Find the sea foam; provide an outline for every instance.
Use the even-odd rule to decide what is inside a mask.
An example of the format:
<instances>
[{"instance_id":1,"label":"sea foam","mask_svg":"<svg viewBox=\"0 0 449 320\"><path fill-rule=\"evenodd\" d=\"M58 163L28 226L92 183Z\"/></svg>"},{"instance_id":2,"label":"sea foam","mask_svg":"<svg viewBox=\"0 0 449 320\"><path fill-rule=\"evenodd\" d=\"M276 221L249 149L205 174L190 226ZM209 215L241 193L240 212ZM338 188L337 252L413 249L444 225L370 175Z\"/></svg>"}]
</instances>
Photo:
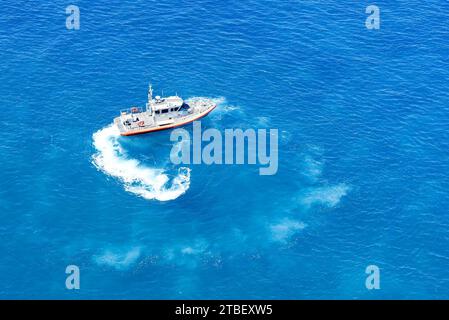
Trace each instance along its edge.
<instances>
[{"instance_id":1,"label":"sea foam","mask_svg":"<svg viewBox=\"0 0 449 320\"><path fill-rule=\"evenodd\" d=\"M100 170L106 174L115 178L123 183L125 190L149 200L153 199L161 201L166 201L175 199L186 192L190 185L190 168L180 167L175 177L170 178L164 169L152 168L146 166L136 159L129 158L119 142L120 133L117 127L113 124L93 133L93 144L97 152L92 156L92 163Z\"/></svg>"},{"instance_id":2,"label":"sea foam","mask_svg":"<svg viewBox=\"0 0 449 320\"><path fill-rule=\"evenodd\" d=\"M307 226L305 224L299 221L288 219L290 218L284 218L283 220L276 224L275 225L271 225L270 227L272 234L272 239L275 241L281 242L285 242L298 231L303 229Z\"/></svg>"},{"instance_id":3,"label":"sea foam","mask_svg":"<svg viewBox=\"0 0 449 320\"><path fill-rule=\"evenodd\" d=\"M346 184L342 183L334 186L329 186L316 188L307 193L306 195L302 200L303 204L309 207L315 204L320 204L324 205L328 207L335 207L340 201L340 199L346 195L350 189Z\"/></svg>"},{"instance_id":4,"label":"sea foam","mask_svg":"<svg viewBox=\"0 0 449 320\"><path fill-rule=\"evenodd\" d=\"M130 248L129 250L117 252L109 250L106 251L102 254L94 257L94 261L99 265L103 265L107 266L112 267L118 270L126 270L131 266L137 261L141 254L141 250L138 246L134 248Z\"/></svg>"}]
</instances>

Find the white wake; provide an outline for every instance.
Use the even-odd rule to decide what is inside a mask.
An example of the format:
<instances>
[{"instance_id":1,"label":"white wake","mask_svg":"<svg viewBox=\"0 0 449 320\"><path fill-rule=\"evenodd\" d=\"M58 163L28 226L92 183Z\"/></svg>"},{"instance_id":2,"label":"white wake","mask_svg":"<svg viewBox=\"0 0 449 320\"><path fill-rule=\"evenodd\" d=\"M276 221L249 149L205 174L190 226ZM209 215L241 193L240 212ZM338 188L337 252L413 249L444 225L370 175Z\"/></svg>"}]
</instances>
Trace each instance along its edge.
<instances>
[{"instance_id":1,"label":"white wake","mask_svg":"<svg viewBox=\"0 0 449 320\"><path fill-rule=\"evenodd\" d=\"M118 128L113 124L93 133L93 145L97 151L92 158L92 163L100 170L106 174L116 178L123 183L125 190L149 200L154 199L161 201L166 201L175 199L186 192L190 185L190 169L183 167L179 168L176 176L170 179L163 169L151 168L142 164L137 160L128 157L125 150L121 146L119 140L120 134Z\"/></svg>"}]
</instances>

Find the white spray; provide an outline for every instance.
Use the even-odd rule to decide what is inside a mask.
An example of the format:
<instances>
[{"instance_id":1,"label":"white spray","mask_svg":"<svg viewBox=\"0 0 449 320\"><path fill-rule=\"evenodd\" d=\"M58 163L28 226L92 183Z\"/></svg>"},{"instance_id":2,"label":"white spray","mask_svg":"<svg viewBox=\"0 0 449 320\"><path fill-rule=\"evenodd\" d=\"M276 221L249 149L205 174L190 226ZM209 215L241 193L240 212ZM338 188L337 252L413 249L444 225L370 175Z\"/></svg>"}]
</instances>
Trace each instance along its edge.
<instances>
[{"instance_id":1,"label":"white spray","mask_svg":"<svg viewBox=\"0 0 449 320\"><path fill-rule=\"evenodd\" d=\"M163 169L151 168L141 164L138 160L128 158L119 141L120 134L118 128L113 124L100 130L93 134L93 144L97 152L92 158L92 163L100 170L106 174L118 179L123 183L125 190L147 199L155 199L161 201L166 201L175 199L186 192L190 185L190 169L185 167L178 168L178 175L171 179L165 174ZM170 187L166 186L171 182Z\"/></svg>"}]
</instances>

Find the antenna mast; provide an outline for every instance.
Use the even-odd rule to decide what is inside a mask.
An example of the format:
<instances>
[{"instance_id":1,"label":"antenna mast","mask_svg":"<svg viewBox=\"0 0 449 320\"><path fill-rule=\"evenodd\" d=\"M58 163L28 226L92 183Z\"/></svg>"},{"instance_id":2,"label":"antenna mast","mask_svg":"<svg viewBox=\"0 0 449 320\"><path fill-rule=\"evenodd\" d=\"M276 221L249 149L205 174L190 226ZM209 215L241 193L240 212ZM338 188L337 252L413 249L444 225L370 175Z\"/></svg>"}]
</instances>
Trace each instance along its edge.
<instances>
[{"instance_id":1,"label":"antenna mast","mask_svg":"<svg viewBox=\"0 0 449 320\"><path fill-rule=\"evenodd\" d=\"M147 112L150 106L151 108L152 100L153 91L152 86L150 82L148 90L148 95L147 110Z\"/></svg>"}]
</instances>

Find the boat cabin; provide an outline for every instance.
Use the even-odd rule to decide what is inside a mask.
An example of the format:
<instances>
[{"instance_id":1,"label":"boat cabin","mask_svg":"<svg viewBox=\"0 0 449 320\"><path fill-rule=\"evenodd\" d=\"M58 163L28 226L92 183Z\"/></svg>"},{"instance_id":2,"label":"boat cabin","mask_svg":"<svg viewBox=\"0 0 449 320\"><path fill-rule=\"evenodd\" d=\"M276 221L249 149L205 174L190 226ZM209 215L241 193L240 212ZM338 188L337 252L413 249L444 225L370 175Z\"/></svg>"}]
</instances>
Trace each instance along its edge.
<instances>
[{"instance_id":1,"label":"boat cabin","mask_svg":"<svg viewBox=\"0 0 449 320\"><path fill-rule=\"evenodd\" d=\"M156 116L157 115L164 114L172 112L176 112L180 110L184 103L183 99L177 96L173 96L162 98L160 96L156 96L154 100L152 100L151 105L153 110Z\"/></svg>"}]
</instances>

